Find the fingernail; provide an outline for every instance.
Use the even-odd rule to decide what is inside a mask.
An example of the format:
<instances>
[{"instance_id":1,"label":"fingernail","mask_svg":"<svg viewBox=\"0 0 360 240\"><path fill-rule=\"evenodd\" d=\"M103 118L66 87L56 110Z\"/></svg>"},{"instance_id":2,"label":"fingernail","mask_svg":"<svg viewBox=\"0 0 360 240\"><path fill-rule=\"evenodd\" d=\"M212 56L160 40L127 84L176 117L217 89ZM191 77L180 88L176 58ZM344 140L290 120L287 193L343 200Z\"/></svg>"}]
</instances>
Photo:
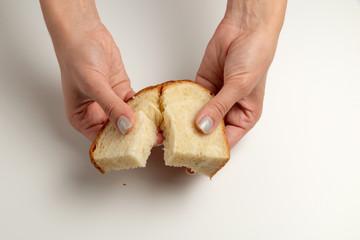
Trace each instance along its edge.
<instances>
[{"instance_id":1,"label":"fingernail","mask_svg":"<svg viewBox=\"0 0 360 240\"><path fill-rule=\"evenodd\" d=\"M209 131L213 125L213 121L212 120L209 116L206 116L202 118L198 124L199 129L204 133L205 133L205 134L209 132Z\"/></svg>"},{"instance_id":2,"label":"fingernail","mask_svg":"<svg viewBox=\"0 0 360 240\"><path fill-rule=\"evenodd\" d=\"M122 134L125 134L126 132L131 126L132 125L131 122L126 116L122 115L119 119L117 123L118 127Z\"/></svg>"}]
</instances>

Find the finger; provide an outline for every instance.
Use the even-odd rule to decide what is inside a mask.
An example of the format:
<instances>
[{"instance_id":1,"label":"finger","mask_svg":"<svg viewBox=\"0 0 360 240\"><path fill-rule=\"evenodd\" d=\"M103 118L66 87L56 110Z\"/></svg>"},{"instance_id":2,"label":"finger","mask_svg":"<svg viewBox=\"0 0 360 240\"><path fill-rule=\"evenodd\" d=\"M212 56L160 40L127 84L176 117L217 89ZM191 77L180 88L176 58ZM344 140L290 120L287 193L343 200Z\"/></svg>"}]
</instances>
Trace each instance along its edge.
<instances>
[{"instance_id":1,"label":"finger","mask_svg":"<svg viewBox=\"0 0 360 240\"><path fill-rule=\"evenodd\" d=\"M110 73L110 85L115 93L122 99L126 102L126 101L132 97L135 93L132 89L130 84L130 80L126 72L118 47L114 47L114 62L115 62L111 68Z\"/></svg>"},{"instance_id":2,"label":"finger","mask_svg":"<svg viewBox=\"0 0 360 240\"><path fill-rule=\"evenodd\" d=\"M81 123L82 129L80 130L90 141L94 141L96 138L100 130L106 122L107 122L108 118L102 109L98 104L94 102L90 105L87 108L83 122Z\"/></svg>"},{"instance_id":3,"label":"finger","mask_svg":"<svg viewBox=\"0 0 360 240\"><path fill-rule=\"evenodd\" d=\"M221 87L222 86L217 86L213 83L209 81L205 78L198 74L197 75L195 79L195 82L203 86L213 93L216 94L217 94L219 90ZM220 82L222 81L217 81Z\"/></svg>"},{"instance_id":4,"label":"finger","mask_svg":"<svg viewBox=\"0 0 360 240\"><path fill-rule=\"evenodd\" d=\"M159 146L163 144L164 138L162 134L164 132L159 128L161 127L158 127L157 132L157 136L156 140L154 144L154 146Z\"/></svg>"},{"instance_id":5,"label":"finger","mask_svg":"<svg viewBox=\"0 0 360 240\"><path fill-rule=\"evenodd\" d=\"M222 120L227 113L231 108L239 99L243 97L237 88L230 85L224 85L224 86L215 97L205 104L199 112L195 120L196 126L205 134L211 133L218 125Z\"/></svg>"},{"instance_id":6,"label":"finger","mask_svg":"<svg viewBox=\"0 0 360 240\"><path fill-rule=\"evenodd\" d=\"M248 131L254 126L258 119L258 115L257 110L247 109L238 103L237 102L230 110L224 119L226 124L225 129L226 136L228 140L230 149L237 144ZM246 98L243 100L247 100Z\"/></svg>"},{"instance_id":7,"label":"finger","mask_svg":"<svg viewBox=\"0 0 360 240\"><path fill-rule=\"evenodd\" d=\"M89 94L101 107L108 117L114 126L123 134L125 134L132 130L135 121L133 113L131 109L113 90L110 85L103 81L98 81L96 86L94 86Z\"/></svg>"},{"instance_id":8,"label":"finger","mask_svg":"<svg viewBox=\"0 0 360 240\"><path fill-rule=\"evenodd\" d=\"M247 129L239 128L241 127L231 125L227 125L225 128L225 133L228 140L230 150L231 149L241 140L241 139L248 131Z\"/></svg>"},{"instance_id":9,"label":"finger","mask_svg":"<svg viewBox=\"0 0 360 240\"><path fill-rule=\"evenodd\" d=\"M262 111L266 78L266 74L259 84L255 88L251 94L237 102L230 110L227 114L224 120L225 120L226 127L225 127L227 139L228 139L230 149L238 143L243 137L249 131L253 128L260 118Z\"/></svg>"},{"instance_id":10,"label":"finger","mask_svg":"<svg viewBox=\"0 0 360 240\"><path fill-rule=\"evenodd\" d=\"M161 133L157 133L157 138L155 144L154 142L154 146L159 146L163 144L164 137L163 136Z\"/></svg>"},{"instance_id":11,"label":"finger","mask_svg":"<svg viewBox=\"0 0 360 240\"><path fill-rule=\"evenodd\" d=\"M238 103L234 105L228 113L225 118L225 125L226 123L225 131L229 144L230 149L238 143L243 137L249 131L253 128L261 116L262 103L261 101L260 106L255 106L251 109L246 108ZM246 98L240 101L241 102L248 101L248 99ZM250 105L255 105L251 103Z\"/></svg>"},{"instance_id":12,"label":"finger","mask_svg":"<svg viewBox=\"0 0 360 240\"><path fill-rule=\"evenodd\" d=\"M90 101L90 102L83 104L80 108L76 109L72 109L66 108L67 115L70 123L76 129L84 135L90 140L93 141L102 127L108 119L106 115L100 106L96 102Z\"/></svg>"},{"instance_id":13,"label":"finger","mask_svg":"<svg viewBox=\"0 0 360 240\"><path fill-rule=\"evenodd\" d=\"M135 93L131 87L130 85L130 81L125 79L126 80L119 80L114 84L111 86L116 95L117 95L126 102L132 97L136 94Z\"/></svg>"}]
</instances>

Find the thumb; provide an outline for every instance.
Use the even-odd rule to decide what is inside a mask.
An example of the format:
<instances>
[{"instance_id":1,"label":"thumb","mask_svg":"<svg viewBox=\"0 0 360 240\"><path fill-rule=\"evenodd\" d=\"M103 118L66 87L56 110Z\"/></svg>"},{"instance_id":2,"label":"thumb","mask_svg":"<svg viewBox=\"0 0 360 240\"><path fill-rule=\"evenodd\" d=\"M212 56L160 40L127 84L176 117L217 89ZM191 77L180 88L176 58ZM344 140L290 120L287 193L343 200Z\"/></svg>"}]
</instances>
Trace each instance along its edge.
<instances>
[{"instance_id":1,"label":"thumb","mask_svg":"<svg viewBox=\"0 0 360 240\"><path fill-rule=\"evenodd\" d=\"M106 114L114 126L123 134L125 134L132 130L135 121L134 116L132 110L113 90L110 85L104 84L100 84L102 85L97 87L94 93L91 97L99 104Z\"/></svg>"},{"instance_id":2,"label":"thumb","mask_svg":"<svg viewBox=\"0 0 360 240\"><path fill-rule=\"evenodd\" d=\"M195 120L195 123L198 129L202 131L205 134L211 133L220 123L224 117L231 108L238 100L242 98L242 95L238 88L231 85L224 85L222 89L218 92L216 96L209 101L209 102L205 104L199 112Z\"/></svg>"}]
</instances>

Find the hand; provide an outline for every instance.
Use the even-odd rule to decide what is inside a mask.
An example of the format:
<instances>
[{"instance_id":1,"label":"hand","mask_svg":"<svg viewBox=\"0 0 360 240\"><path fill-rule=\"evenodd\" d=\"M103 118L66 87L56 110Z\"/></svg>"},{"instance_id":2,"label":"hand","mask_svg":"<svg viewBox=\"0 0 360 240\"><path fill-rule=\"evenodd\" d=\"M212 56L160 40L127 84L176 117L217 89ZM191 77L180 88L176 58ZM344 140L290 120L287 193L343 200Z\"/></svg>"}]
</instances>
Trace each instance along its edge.
<instances>
[{"instance_id":1,"label":"hand","mask_svg":"<svg viewBox=\"0 0 360 240\"><path fill-rule=\"evenodd\" d=\"M57 1L47 0L40 0L43 13L48 29L53 41L54 46L60 67L65 102L66 114L71 124L79 131L91 140L95 139L100 129L109 117L114 126L117 126L121 133L125 134L131 130L134 124L134 117L131 109L125 102L135 94L131 87L128 75L126 74L119 50L109 32L101 22L96 8L94 0L61 0Z\"/></svg>"},{"instance_id":2,"label":"hand","mask_svg":"<svg viewBox=\"0 0 360 240\"><path fill-rule=\"evenodd\" d=\"M267 71L272 61L275 52L278 36L278 31L273 31L265 25L252 23L252 22L236 19L231 16L225 15L225 17L219 25L208 45L204 56L195 80L217 95L201 109L196 118L195 122L199 129L206 133L212 132L224 117L226 134L228 138L230 149L254 126L261 116Z\"/></svg>"},{"instance_id":3,"label":"hand","mask_svg":"<svg viewBox=\"0 0 360 240\"><path fill-rule=\"evenodd\" d=\"M134 121L134 117L131 109L125 102L135 94L132 89L121 58L119 50L106 28L100 23L96 28L80 34L69 44L57 48L58 58L60 65L65 103L67 117L73 126L91 140L94 140L100 129L107 120L109 118L113 125L118 127L123 134L131 130Z\"/></svg>"}]
</instances>

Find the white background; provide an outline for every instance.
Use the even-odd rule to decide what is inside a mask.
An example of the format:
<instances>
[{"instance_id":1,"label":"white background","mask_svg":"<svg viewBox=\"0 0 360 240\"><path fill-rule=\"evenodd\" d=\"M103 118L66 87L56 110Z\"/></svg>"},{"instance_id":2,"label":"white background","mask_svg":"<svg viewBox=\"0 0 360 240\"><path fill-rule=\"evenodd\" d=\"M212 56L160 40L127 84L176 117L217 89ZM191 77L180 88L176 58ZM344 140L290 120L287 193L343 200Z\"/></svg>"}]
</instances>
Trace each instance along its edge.
<instances>
[{"instance_id":1,"label":"white background","mask_svg":"<svg viewBox=\"0 0 360 240\"><path fill-rule=\"evenodd\" d=\"M155 149L145 169L130 170L102 175L91 165L88 156L89 141L74 130L67 122L65 115L58 68L52 45L43 20L38 1L9 1L0 2L0 135L1 162L0 187L0 239L222 239L277 239L323 239L360 240L360 0L289 0L286 18L276 55L269 74L263 116L259 123L231 152L231 160L211 181L204 176L187 176L183 170L163 166L162 149ZM207 43L224 13L225 1L211 0L186 0L124 1L97 1L101 18L112 34L120 49L133 87L137 91L147 86L173 79L194 78Z\"/></svg>"}]
</instances>

